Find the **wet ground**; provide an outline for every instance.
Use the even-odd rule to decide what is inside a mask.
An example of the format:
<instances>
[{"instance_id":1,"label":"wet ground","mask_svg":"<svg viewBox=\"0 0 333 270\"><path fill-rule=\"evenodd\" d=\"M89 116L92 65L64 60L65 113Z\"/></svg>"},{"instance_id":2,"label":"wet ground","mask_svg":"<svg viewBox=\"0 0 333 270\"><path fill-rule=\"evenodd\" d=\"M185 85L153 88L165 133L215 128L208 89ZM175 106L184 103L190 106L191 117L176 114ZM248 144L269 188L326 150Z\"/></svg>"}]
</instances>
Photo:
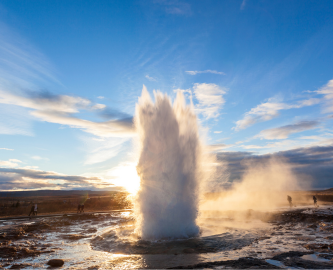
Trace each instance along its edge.
<instances>
[{"instance_id":1,"label":"wet ground","mask_svg":"<svg viewBox=\"0 0 333 270\"><path fill-rule=\"evenodd\" d=\"M0 221L0 268L11 269L19 269L46 268L50 267L47 263L52 259L61 259L64 263L62 268L69 269L110 269L153 268L175 268L182 269L205 268L221 269L226 268L291 268L324 269L333 268L333 206L321 206L318 210L310 206L290 209L284 209L268 213L252 211L241 213L232 212L206 213L200 220L201 236L196 238L175 240L145 241L136 237L134 233L134 222L130 211L92 214L73 215L22 220L10 220Z\"/></svg>"}]
</instances>

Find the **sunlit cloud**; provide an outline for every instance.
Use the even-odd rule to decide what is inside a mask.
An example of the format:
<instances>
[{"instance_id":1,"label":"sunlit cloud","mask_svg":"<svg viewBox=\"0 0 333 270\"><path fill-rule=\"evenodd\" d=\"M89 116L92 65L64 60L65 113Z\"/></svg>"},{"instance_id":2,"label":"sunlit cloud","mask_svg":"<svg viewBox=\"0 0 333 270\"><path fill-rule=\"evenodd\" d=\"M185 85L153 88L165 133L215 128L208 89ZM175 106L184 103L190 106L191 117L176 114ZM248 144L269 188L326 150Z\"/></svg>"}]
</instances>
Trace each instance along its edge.
<instances>
[{"instance_id":1,"label":"sunlit cloud","mask_svg":"<svg viewBox=\"0 0 333 270\"><path fill-rule=\"evenodd\" d=\"M304 100L299 101L294 104L290 104L279 102L275 98L271 98L266 102L261 104L252 109L244 115L243 119L236 121L236 125L233 129L237 131L244 129L258 122L268 121L279 116L279 111L284 110L301 108L306 106L310 106L318 104L322 101L317 98L312 98Z\"/></svg>"},{"instance_id":2,"label":"sunlit cloud","mask_svg":"<svg viewBox=\"0 0 333 270\"><path fill-rule=\"evenodd\" d=\"M37 156L32 156L31 159L38 160L38 161L43 160L47 161L50 159L43 157L42 157L35 155Z\"/></svg>"},{"instance_id":3,"label":"sunlit cloud","mask_svg":"<svg viewBox=\"0 0 333 270\"><path fill-rule=\"evenodd\" d=\"M81 110L95 111L93 110L106 111L106 106L102 104L93 104L87 99L79 97L60 95L54 95L48 92L39 92L41 93L32 92L22 93L21 95L15 94L0 90L0 103L14 105L26 108L33 109L29 114L43 121L69 126L72 128L77 128L97 136L106 137L133 136L134 131L131 119L115 119L103 122L96 122L83 119L74 116L74 113L78 113Z\"/></svg>"},{"instance_id":4,"label":"sunlit cloud","mask_svg":"<svg viewBox=\"0 0 333 270\"><path fill-rule=\"evenodd\" d=\"M0 150L2 150L13 151L15 149L4 148L0 148Z\"/></svg>"},{"instance_id":5,"label":"sunlit cloud","mask_svg":"<svg viewBox=\"0 0 333 270\"><path fill-rule=\"evenodd\" d=\"M17 166L6 166L9 168L0 168L0 190L15 190L48 189L62 189L85 188L94 188L107 183L107 186L102 187L112 186L112 184L104 181L100 178L96 177L90 177L67 175L54 172L50 171L44 171L35 169L21 168L12 168ZM9 160L9 162L16 162L13 160ZM3 166L1 162L0 166Z\"/></svg>"},{"instance_id":6,"label":"sunlit cloud","mask_svg":"<svg viewBox=\"0 0 333 270\"><path fill-rule=\"evenodd\" d=\"M326 113L332 113L333 111L333 80L330 80L326 85L319 89L320 90L315 91L316 93L324 95L324 105L323 112Z\"/></svg>"},{"instance_id":7,"label":"sunlit cloud","mask_svg":"<svg viewBox=\"0 0 333 270\"><path fill-rule=\"evenodd\" d=\"M280 139L284 139L288 138L290 134L297 133L312 129L317 128L320 122L318 121L300 121L300 122L293 124L283 126L275 128L263 130L259 134L255 136L255 138L259 138L271 140Z\"/></svg>"},{"instance_id":8,"label":"sunlit cloud","mask_svg":"<svg viewBox=\"0 0 333 270\"><path fill-rule=\"evenodd\" d=\"M212 145L208 145L207 148L209 152L217 152L219 151L230 147L230 145L224 144L210 144Z\"/></svg>"},{"instance_id":9,"label":"sunlit cloud","mask_svg":"<svg viewBox=\"0 0 333 270\"><path fill-rule=\"evenodd\" d=\"M193 87L193 92L195 97L199 103L196 107L196 111L204 116L206 119L219 117L220 113L219 112L225 102L223 95L226 94L227 89L224 88L212 83L209 84L205 83L195 83Z\"/></svg>"},{"instance_id":10,"label":"sunlit cloud","mask_svg":"<svg viewBox=\"0 0 333 270\"><path fill-rule=\"evenodd\" d=\"M205 73L209 73L221 75L227 75L223 72L221 72L214 70L206 70L202 71L184 71L188 74L191 75L195 75Z\"/></svg>"},{"instance_id":11,"label":"sunlit cloud","mask_svg":"<svg viewBox=\"0 0 333 270\"><path fill-rule=\"evenodd\" d=\"M23 162L17 159L10 159L7 161L1 161L0 159L0 166L6 167L10 167L11 168L19 166L20 165L18 164Z\"/></svg>"},{"instance_id":12,"label":"sunlit cloud","mask_svg":"<svg viewBox=\"0 0 333 270\"><path fill-rule=\"evenodd\" d=\"M155 78L151 77L148 75L144 76L150 81L157 81Z\"/></svg>"}]
</instances>

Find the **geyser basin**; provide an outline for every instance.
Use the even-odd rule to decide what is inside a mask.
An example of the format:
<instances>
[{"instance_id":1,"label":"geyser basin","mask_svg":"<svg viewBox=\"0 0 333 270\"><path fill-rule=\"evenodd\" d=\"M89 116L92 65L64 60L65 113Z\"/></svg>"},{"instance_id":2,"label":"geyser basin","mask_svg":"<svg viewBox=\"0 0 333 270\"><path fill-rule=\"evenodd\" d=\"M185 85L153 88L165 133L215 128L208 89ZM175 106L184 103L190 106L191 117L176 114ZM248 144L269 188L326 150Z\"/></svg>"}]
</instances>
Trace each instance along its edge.
<instances>
[{"instance_id":1,"label":"geyser basin","mask_svg":"<svg viewBox=\"0 0 333 270\"><path fill-rule=\"evenodd\" d=\"M159 92L154 92L155 98L155 103L153 103L145 86L136 108L135 124L139 135L141 149L137 169L141 182L135 206L135 210L137 222L137 232L143 240L186 238L195 236L199 234L199 228L196 222L198 211L198 192L199 186L201 149L198 131L197 118L192 107L186 106L183 94L179 91L173 105L169 97Z\"/></svg>"},{"instance_id":2,"label":"geyser basin","mask_svg":"<svg viewBox=\"0 0 333 270\"><path fill-rule=\"evenodd\" d=\"M200 226L202 230L200 236L184 239L171 239L155 240L151 241L143 240L137 237L134 232L134 225L129 224L125 224L116 229L112 229L97 237L92 240L91 244L94 249L101 250L116 254L190 254L215 253L223 251L228 251L242 248L251 244L259 237L253 230L253 228L250 234L248 229L239 229L221 226L231 221L225 217L218 217L216 218L208 218L202 219ZM257 228L261 228L263 224L259 223Z\"/></svg>"}]
</instances>

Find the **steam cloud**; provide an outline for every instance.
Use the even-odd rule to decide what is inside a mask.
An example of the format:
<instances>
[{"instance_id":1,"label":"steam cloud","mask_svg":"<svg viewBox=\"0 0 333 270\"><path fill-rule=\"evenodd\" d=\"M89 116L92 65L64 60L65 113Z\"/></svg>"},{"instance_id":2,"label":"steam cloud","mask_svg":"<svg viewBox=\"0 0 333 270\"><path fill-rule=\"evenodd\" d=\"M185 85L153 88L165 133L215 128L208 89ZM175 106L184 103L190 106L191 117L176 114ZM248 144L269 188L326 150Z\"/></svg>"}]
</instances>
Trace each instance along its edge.
<instances>
[{"instance_id":1,"label":"steam cloud","mask_svg":"<svg viewBox=\"0 0 333 270\"><path fill-rule=\"evenodd\" d=\"M193 106L186 106L183 94L179 91L173 105L169 97L159 92L154 92L155 100L155 105L144 85L142 94L136 107L135 124L139 135L140 145L140 156L137 168L141 181L141 186L136 198L136 208L138 219L138 233L144 239L179 238L185 238L199 235L199 228L196 222L198 211L199 198L198 197L199 187L201 151L201 144L199 140L197 118L194 112Z\"/></svg>"},{"instance_id":2,"label":"steam cloud","mask_svg":"<svg viewBox=\"0 0 333 270\"><path fill-rule=\"evenodd\" d=\"M292 167L284 158L271 158L259 163L249 162L245 165L246 170L240 182L235 182L230 190L225 190L212 200L209 199L201 205L201 210L221 210L225 211L230 210L246 210L250 209L257 210L272 210L287 203L286 198L287 193L293 190L301 190L297 177L293 172Z\"/></svg>"}]
</instances>

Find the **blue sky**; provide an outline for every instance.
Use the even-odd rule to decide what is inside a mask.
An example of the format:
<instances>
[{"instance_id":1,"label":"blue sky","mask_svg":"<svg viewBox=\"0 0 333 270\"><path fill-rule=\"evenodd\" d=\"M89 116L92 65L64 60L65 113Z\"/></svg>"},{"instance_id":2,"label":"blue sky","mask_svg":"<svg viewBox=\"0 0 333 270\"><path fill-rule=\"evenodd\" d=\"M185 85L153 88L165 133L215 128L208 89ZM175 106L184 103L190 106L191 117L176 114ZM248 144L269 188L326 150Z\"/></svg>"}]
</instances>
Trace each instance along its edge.
<instances>
[{"instance_id":1,"label":"blue sky","mask_svg":"<svg viewBox=\"0 0 333 270\"><path fill-rule=\"evenodd\" d=\"M177 90L184 91L188 99L192 97L206 142L217 153L241 153L262 156L306 149L327 149L332 146L333 98L333 1L273 1L269 0L191 1L164 0L138 1L34 1L0 0L0 190L47 188L105 188L124 180L118 179L121 172L130 171L129 176L135 175L134 134L131 120L135 111L135 105L144 85L152 93L154 89L162 91L174 98ZM333 179L327 178L324 183L316 182L315 187L327 187L333 184ZM326 158L332 163L332 155Z\"/></svg>"}]
</instances>

